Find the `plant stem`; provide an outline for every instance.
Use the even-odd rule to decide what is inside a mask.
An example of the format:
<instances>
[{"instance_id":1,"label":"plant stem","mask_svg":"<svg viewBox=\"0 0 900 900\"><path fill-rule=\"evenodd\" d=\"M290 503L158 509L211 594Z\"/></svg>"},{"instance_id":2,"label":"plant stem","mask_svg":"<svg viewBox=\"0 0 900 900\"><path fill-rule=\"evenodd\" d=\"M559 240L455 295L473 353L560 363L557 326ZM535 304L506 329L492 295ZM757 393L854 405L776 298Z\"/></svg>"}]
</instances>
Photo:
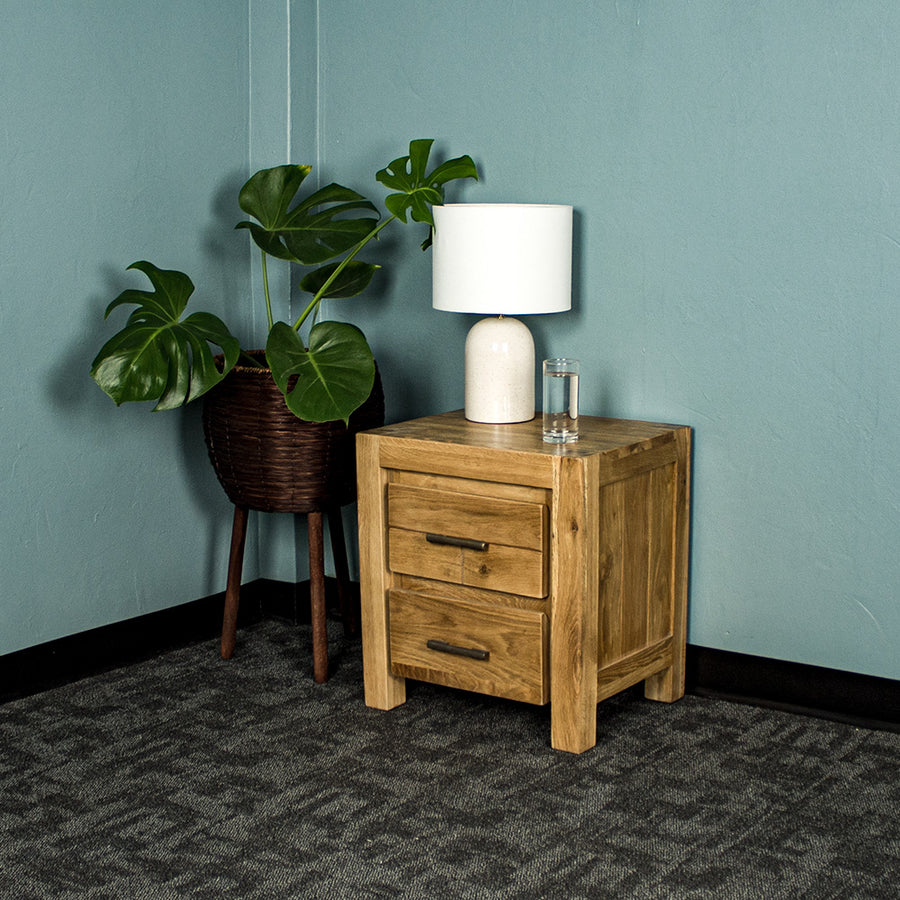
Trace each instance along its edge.
<instances>
[{"instance_id":1,"label":"plant stem","mask_svg":"<svg viewBox=\"0 0 900 900\"><path fill-rule=\"evenodd\" d=\"M269 290L267 270L267 255L265 251L261 250L262 275L263 279L264 291L268 323L268 329L271 330L273 326L273 317Z\"/></svg>"},{"instance_id":2,"label":"plant stem","mask_svg":"<svg viewBox=\"0 0 900 900\"><path fill-rule=\"evenodd\" d=\"M369 241L376 237L381 230L398 217L396 215L392 215L380 223L354 247L352 251L340 262L310 302L293 326L294 330L298 332L302 325L313 311L317 309L328 289L343 270L355 257Z\"/></svg>"}]
</instances>

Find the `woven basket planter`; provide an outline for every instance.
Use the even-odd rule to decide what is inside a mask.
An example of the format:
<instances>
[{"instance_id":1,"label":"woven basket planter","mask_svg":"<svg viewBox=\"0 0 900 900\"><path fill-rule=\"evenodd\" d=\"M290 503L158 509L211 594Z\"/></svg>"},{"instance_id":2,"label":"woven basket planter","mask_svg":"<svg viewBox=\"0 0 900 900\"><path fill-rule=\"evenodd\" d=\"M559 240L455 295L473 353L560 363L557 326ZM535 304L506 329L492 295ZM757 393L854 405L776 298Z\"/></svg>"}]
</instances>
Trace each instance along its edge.
<instances>
[{"instance_id":1,"label":"woven basket planter","mask_svg":"<svg viewBox=\"0 0 900 900\"><path fill-rule=\"evenodd\" d=\"M352 502L356 494L355 433L380 426L384 424L384 397L378 369L370 398L350 418L349 428L342 422L312 423L298 419L288 408L269 370L236 365L224 380L204 396L203 427L210 458L218 478L230 500L237 506L267 512L309 513ZM251 356L265 358L260 351Z\"/></svg>"}]
</instances>

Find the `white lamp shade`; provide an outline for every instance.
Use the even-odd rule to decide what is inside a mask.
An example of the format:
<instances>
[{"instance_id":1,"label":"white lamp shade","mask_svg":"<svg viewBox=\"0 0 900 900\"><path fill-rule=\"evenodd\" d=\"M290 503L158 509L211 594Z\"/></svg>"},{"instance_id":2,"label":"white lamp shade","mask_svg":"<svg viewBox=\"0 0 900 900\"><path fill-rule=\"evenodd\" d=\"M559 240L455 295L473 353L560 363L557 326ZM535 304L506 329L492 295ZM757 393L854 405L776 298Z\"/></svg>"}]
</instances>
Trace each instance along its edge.
<instances>
[{"instance_id":1,"label":"white lamp shade","mask_svg":"<svg viewBox=\"0 0 900 900\"><path fill-rule=\"evenodd\" d=\"M433 240L433 308L445 311L494 315L521 315L559 312L571 309L572 206L551 204L449 204L433 207L435 226Z\"/></svg>"}]
</instances>

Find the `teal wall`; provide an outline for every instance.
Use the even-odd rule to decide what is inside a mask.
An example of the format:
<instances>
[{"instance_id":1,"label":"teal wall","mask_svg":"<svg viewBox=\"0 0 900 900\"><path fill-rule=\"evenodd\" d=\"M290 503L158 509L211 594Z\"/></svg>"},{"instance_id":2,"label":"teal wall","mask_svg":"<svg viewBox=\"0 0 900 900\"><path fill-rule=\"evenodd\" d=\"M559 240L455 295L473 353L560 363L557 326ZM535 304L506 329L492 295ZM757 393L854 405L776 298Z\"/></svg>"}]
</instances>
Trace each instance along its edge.
<instances>
[{"instance_id":1,"label":"teal wall","mask_svg":"<svg viewBox=\"0 0 900 900\"><path fill-rule=\"evenodd\" d=\"M320 138L326 170L367 174L400 152L409 137L436 136L447 153L471 152L484 171L483 182L455 193L456 200L570 202L577 209L576 304L572 313L531 320L539 355L572 355L581 358L583 412L685 423L696 428L690 641L698 644L900 679L900 107L900 6L892 0L825 2L519 0L496 4L459 0L436 4L334 0L321 4ZM358 303L358 313L384 367L392 417L462 406L462 353L468 318L430 310L429 260L419 258L414 233L393 236L404 265L388 279L384 299Z\"/></svg>"},{"instance_id":2,"label":"teal wall","mask_svg":"<svg viewBox=\"0 0 900 900\"><path fill-rule=\"evenodd\" d=\"M250 93L249 120L250 124L249 173L286 162L311 160L315 141L294 141L292 132L294 119L315 123L315 65L316 57L315 0L251 0L247 3L249 14ZM248 527L249 535L258 539L245 550L245 564L256 550L257 571L270 578L288 582L304 580L309 576L305 543L305 517L253 513ZM260 256L251 246L245 235L250 265L250 297L255 316L256 346L264 347L266 322ZM267 267L275 317L292 322L291 288L288 267L273 260Z\"/></svg>"},{"instance_id":3,"label":"teal wall","mask_svg":"<svg viewBox=\"0 0 900 900\"><path fill-rule=\"evenodd\" d=\"M320 181L336 179L379 197L373 174L417 137L436 137L441 155L473 154L483 171L483 181L454 190L452 200L570 202L576 207L576 304L572 313L530 320L539 355L571 354L583 360L583 412L679 422L696 428L690 640L698 644L900 679L900 609L900 376L900 188L900 7L891 0L832 2L518 0L508 3L336 0L55 3L0 0L0 83L3 89L0 171L0 327L6 350L0 363L2 503L0 653L222 590L230 512L205 459L196 410L168 417L113 407L84 374L102 336L101 309L131 279L121 269L140 256L191 272L203 301L252 334L261 324L244 304L256 265L242 235L232 233L235 191L250 169L290 160L313 162ZM419 252L420 226L385 233L379 248L390 265L376 290L332 308L364 326L377 353L393 419L462 405L462 344L471 319L430 309L430 257ZM302 529L286 518L263 525L248 554L247 577L303 577Z\"/></svg>"},{"instance_id":4,"label":"teal wall","mask_svg":"<svg viewBox=\"0 0 900 900\"><path fill-rule=\"evenodd\" d=\"M91 358L127 313L106 327L101 319L106 303L127 286L144 286L138 273L125 274L125 266L141 258L189 272L197 286L196 297L245 332L252 324L244 303L248 280L246 237L232 231L236 216L232 198L248 172L248 17L246 0L98 0L64 3L53 0L0 0L0 338L0 509L0 654L222 590L230 525L228 505L204 455L198 408L182 414L151 414L147 408L117 408L87 377Z\"/></svg>"}]
</instances>

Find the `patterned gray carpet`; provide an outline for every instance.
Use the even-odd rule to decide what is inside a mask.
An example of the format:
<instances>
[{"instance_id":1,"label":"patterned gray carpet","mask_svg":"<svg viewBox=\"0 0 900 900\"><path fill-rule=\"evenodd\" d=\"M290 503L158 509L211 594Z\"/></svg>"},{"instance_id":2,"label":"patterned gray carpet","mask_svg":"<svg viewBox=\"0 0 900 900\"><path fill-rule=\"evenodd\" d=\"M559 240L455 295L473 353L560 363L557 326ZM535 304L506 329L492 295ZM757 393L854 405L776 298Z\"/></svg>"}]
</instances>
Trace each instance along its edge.
<instances>
[{"instance_id":1,"label":"patterned gray carpet","mask_svg":"<svg viewBox=\"0 0 900 900\"><path fill-rule=\"evenodd\" d=\"M897 898L900 894L900 735L689 696L673 706L650 703L633 690L600 705L597 748L578 757L550 750L548 710L412 683L408 704L388 713L369 710L363 704L359 643L335 644L330 682L312 683L308 630L269 620L241 633L234 660L221 662L212 641L0 707L0 898L410 898L785 898Z\"/></svg>"}]
</instances>

